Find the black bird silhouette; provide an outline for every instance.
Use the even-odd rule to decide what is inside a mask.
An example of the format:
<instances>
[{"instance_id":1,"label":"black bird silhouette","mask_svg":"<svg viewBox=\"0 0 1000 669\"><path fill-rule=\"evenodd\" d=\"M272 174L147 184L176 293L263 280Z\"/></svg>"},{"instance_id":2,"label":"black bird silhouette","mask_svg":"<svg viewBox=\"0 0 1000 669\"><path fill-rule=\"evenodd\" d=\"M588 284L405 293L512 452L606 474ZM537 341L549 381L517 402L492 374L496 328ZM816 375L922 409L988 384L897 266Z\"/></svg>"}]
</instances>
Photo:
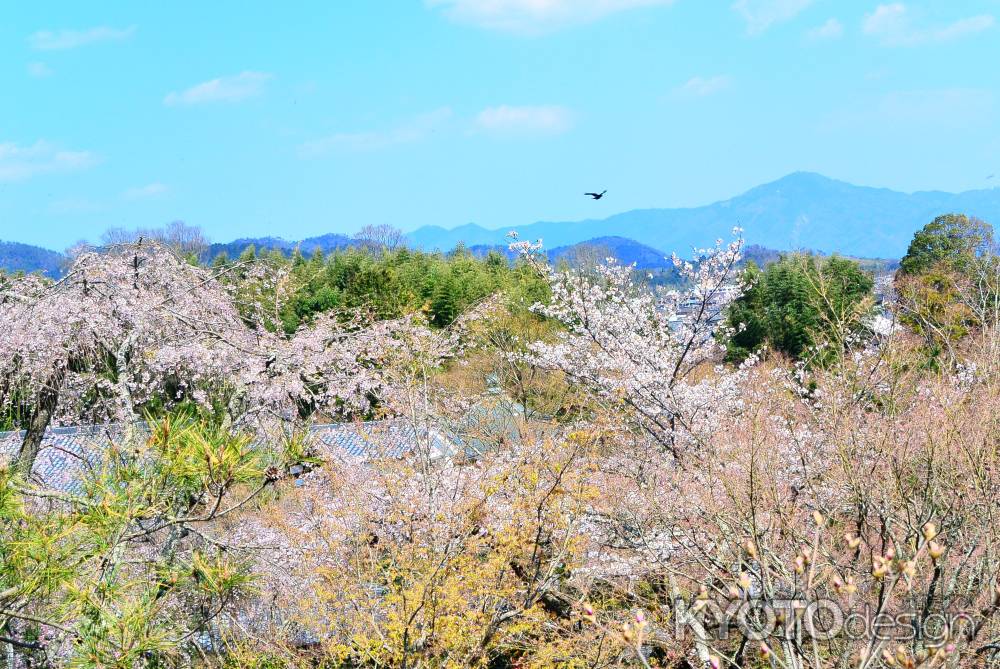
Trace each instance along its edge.
<instances>
[{"instance_id":1,"label":"black bird silhouette","mask_svg":"<svg viewBox=\"0 0 1000 669\"><path fill-rule=\"evenodd\" d=\"M995 175L994 174L991 174L985 178L988 180L993 179Z\"/></svg>"},{"instance_id":2,"label":"black bird silhouette","mask_svg":"<svg viewBox=\"0 0 1000 669\"><path fill-rule=\"evenodd\" d=\"M584 195L592 197L592 199L597 200L601 199L607 191L608 190L605 190L600 193L588 192Z\"/></svg>"}]
</instances>

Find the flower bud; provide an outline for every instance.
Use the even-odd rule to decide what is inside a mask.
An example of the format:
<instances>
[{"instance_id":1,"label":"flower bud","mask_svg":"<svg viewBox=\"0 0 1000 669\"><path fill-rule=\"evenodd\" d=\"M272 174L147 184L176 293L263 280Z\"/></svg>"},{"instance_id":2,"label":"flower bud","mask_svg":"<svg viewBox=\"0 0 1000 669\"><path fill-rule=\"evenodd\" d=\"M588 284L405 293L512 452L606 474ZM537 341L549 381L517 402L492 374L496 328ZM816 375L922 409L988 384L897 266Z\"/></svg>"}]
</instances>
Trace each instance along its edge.
<instances>
[{"instance_id":1,"label":"flower bud","mask_svg":"<svg viewBox=\"0 0 1000 669\"><path fill-rule=\"evenodd\" d=\"M860 537L856 537L850 534L845 534L844 537L847 544L850 549L857 549L860 545L861 541Z\"/></svg>"},{"instance_id":2,"label":"flower bud","mask_svg":"<svg viewBox=\"0 0 1000 669\"><path fill-rule=\"evenodd\" d=\"M626 643L631 644L635 637L634 632L629 624L625 624L622 629L622 636Z\"/></svg>"},{"instance_id":3,"label":"flower bud","mask_svg":"<svg viewBox=\"0 0 1000 669\"><path fill-rule=\"evenodd\" d=\"M709 665L711 669L721 669L721 662L719 657L713 655L709 657Z\"/></svg>"},{"instance_id":4,"label":"flower bud","mask_svg":"<svg viewBox=\"0 0 1000 669\"><path fill-rule=\"evenodd\" d=\"M929 522L924 525L922 529L922 533L924 538L928 542L932 540L937 536L938 532L936 527L934 523Z\"/></svg>"},{"instance_id":5,"label":"flower bud","mask_svg":"<svg viewBox=\"0 0 1000 669\"><path fill-rule=\"evenodd\" d=\"M761 659L766 660L770 658L771 652L770 648L768 647L766 643L762 642L761 643L759 648L759 652Z\"/></svg>"},{"instance_id":6,"label":"flower bud","mask_svg":"<svg viewBox=\"0 0 1000 669\"><path fill-rule=\"evenodd\" d=\"M821 528L825 525L825 520L822 514L816 509L813 513L813 519L817 526Z\"/></svg>"},{"instance_id":7,"label":"flower bud","mask_svg":"<svg viewBox=\"0 0 1000 669\"><path fill-rule=\"evenodd\" d=\"M637 610L635 617L636 623L641 626L646 624L646 616L642 610Z\"/></svg>"},{"instance_id":8,"label":"flower bud","mask_svg":"<svg viewBox=\"0 0 1000 669\"><path fill-rule=\"evenodd\" d=\"M930 540L928 546L928 551L932 559L937 560L943 555L944 551L944 547L936 541Z\"/></svg>"},{"instance_id":9,"label":"flower bud","mask_svg":"<svg viewBox=\"0 0 1000 669\"><path fill-rule=\"evenodd\" d=\"M903 665L907 664L908 655L906 650L904 646L900 645L901 646L897 646L895 657L898 662Z\"/></svg>"},{"instance_id":10,"label":"flower bud","mask_svg":"<svg viewBox=\"0 0 1000 669\"><path fill-rule=\"evenodd\" d=\"M741 572L738 581L739 585L744 591L749 590L751 584L751 580L750 575L745 572Z\"/></svg>"},{"instance_id":11,"label":"flower bud","mask_svg":"<svg viewBox=\"0 0 1000 669\"><path fill-rule=\"evenodd\" d=\"M757 551L756 546L752 540L748 539L744 545L744 549L747 554L752 558L756 559L757 555Z\"/></svg>"}]
</instances>

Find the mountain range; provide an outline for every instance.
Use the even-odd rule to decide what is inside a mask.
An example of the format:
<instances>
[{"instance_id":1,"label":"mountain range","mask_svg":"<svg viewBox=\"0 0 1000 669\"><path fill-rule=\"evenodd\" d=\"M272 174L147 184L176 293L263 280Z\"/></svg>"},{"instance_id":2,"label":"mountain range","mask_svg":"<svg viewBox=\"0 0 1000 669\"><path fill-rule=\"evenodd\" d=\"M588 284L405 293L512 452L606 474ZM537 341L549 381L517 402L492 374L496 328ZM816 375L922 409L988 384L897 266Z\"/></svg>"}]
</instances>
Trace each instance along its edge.
<instances>
[{"instance_id":1,"label":"mountain range","mask_svg":"<svg viewBox=\"0 0 1000 669\"><path fill-rule=\"evenodd\" d=\"M1000 188L968 191L956 194L938 191L900 192L888 189L857 186L810 172L796 172L726 200L700 207L631 210L602 219L560 222L540 222L491 230L472 223L449 229L427 225L406 234L407 244L415 249L448 251L461 244L482 255L492 249L506 251L508 231L515 230L521 239L542 240L552 259L569 258L584 251L579 245L589 246L588 253L607 250L624 263L636 262L640 268L664 267L663 257L672 251L688 257L692 248L712 245L717 238L730 239L733 226L743 227L746 243L783 251L802 249L865 258L901 258L914 232L940 214L962 213L1000 222ZM342 234L332 233L296 241L276 237L248 238L211 245L203 257L208 260L223 252L234 258L252 244L257 250L276 249L288 254L297 247L306 255L365 244ZM0 242L0 270L42 271L52 276L58 275L65 255L44 248L11 242Z\"/></svg>"},{"instance_id":2,"label":"mountain range","mask_svg":"<svg viewBox=\"0 0 1000 669\"><path fill-rule=\"evenodd\" d=\"M661 250L688 256L690 248L710 246L717 238L729 239L734 226L742 227L747 242L782 250L806 249L862 257L901 258L914 232L938 215L946 213L964 213L992 221L1000 221L1000 188L971 191L955 194L938 191L922 191L908 194L888 189L857 186L809 172L797 172L727 200L700 207L689 208L632 210L606 218L571 222L541 222L492 230L471 223L451 229L434 226L421 227L406 235L413 246L425 249L450 249L460 242L468 246L503 244L509 230L517 231L521 239L542 240L547 249L610 236L624 237Z\"/></svg>"},{"instance_id":3,"label":"mountain range","mask_svg":"<svg viewBox=\"0 0 1000 669\"><path fill-rule=\"evenodd\" d=\"M554 263L565 261L571 264L591 264L595 261L600 261L608 257L613 257L623 264L635 264L638 269L660 269L674 266L666 253L630 239L616 236L609 236L586 240L580 243L544 250L549 260ZM492 252L497 252L511 259L517 256L516 252L509 250L509 244L475 245L467 247L475 256L483 257Z\"/></svg>"}]
</instances>

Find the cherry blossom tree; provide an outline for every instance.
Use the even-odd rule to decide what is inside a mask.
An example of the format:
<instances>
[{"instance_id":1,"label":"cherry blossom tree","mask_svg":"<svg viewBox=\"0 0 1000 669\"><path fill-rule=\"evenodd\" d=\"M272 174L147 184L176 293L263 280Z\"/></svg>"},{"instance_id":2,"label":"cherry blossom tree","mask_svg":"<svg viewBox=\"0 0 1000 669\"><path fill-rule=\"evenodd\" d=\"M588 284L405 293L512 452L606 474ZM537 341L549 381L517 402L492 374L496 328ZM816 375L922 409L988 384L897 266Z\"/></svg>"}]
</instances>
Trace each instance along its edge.
<instances>
[{"instance_id":1,"label":"cherry blossom tree","mask_svg":"<svg viewBox=\"0 0 1000 669\"><path fill-rule=\"evenodd\" d=\"M633 281L634 267L620 265L611 258L597 267L595 278L572 271L555 271L532 253L538 247L518 241L511 246L532 260L549 278L551 302L534 306L537 312L562 323L566 329L555 342L536 342L532 347L534 363L562 371L574 382L592 389L601 400L627 406L641 427L676 458L685 448L704 439L720 415L738 402L737 374L716 364L722 349L714 336L726 307L741 291L733 275L743 242L738 238L726 246L719 240L714 248L696 250L697 262L683 261L674 255L673 261L686 285L683 290L653 291Z\"/></svg>"},{"instance_id":2,"label":"cherry blossom tree","mask_svg":"<svg viewBox=\"0 0 1000 669\"><path fill-rule=\"evenodd\" d=\"M78 256L66 276L53 284L31 275L11 281L0 298L0 368L4 381L3 403L22 402L28 404L30 417L18 461L28 472L40 445L43 432L53 419L64 421L85 416L91 422L110 420L130 421L134 411L158 396L171 401L183 398L203 378L226 375L252 357L258 334L244 325L229 296L210 274L185 262L161 244L137 242L101 252L87 251Z\"/></svg>"},{"instance_id":3,"label":"cherry blossom tree","mask_svg":"<svg viewBox=\"0 0 1000 669\"><path fill-rule=\"evenodd\" d=\"M318 412L363 413L391 393L390 361L414 355L444 356L449 346L413 317L380 323L330 314L306 325L289 338L261 326L261 315L280 311L280 304L264 307L258 299L248 308L241 308L240 297L267 293L269 301L282 299L281 276L274 277L274 290L261 290L263 279L250 270L251 289L221 282L219 274L190 264L159 243L141 241L80 254L65 277L51 284L35 276L16 277L4 285L0 301L0 401L5 407L24 406L26 434L18 456L19 467L29 473L46 428L54 421L66 423L115 421L129 423L146 410L191 402L200 407L224 410L230 424L262 424L263 419L293 421ZM229 265L218 272L234 272L239 268Z\"/></svg>"},{"instance_id":4,"label":"cherry blossom tree","mask_svg":"<svg viewBox=\"0 0 1000 669\"><path fill-rule=\"evenodd\" d=\"M452 332L435 332L428 329L424 316L415 314L392 320L373 322L366 316L356 314L326 313L275 346L258 379L247 379L248 392L244 399L243 418L268 415L287 422L318 412L342 416L364 415L377 406L388 412L406 411L406 388L411 386L408 370L436 367L453 354L457 343Z\"/></svg>"},{"instance_id":5,"label":"cherry blossom tree","mask_svg":"<svg viewBox=\"0 0 1000 669\"><path fill-rule=\"evenodd\" d=\"M689 452L684 469L618 440L600 467L604 494L593 507L598 558L592 564L594 624L614 625L623 600L646 612L642 636L632 629L632 643L649 646L667 631L672 647L707 666L821 667L978 667L997 652L999 602L995 490L997 486L997 363L991 343L979 342L959 373L938 376L918 366L919 352L903 338L893 337L858 351L834 368L810 371L769 361L754 366L740 385L741 410L724 415L703 448ZM843 624L852 615L853 628Z\"/></svg>"}]
</instances>

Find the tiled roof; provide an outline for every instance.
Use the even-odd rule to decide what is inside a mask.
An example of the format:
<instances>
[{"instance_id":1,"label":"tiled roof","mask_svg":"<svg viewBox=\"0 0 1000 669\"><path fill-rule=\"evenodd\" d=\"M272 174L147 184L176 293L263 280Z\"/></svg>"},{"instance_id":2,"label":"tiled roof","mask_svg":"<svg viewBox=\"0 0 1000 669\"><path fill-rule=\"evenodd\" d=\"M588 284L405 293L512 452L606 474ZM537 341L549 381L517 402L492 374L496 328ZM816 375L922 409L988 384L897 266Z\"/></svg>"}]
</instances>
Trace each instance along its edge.
<instances>
[{"instance_id":1,"label":"tiled roof","mask_svg":"<svg viewBox=\"0 0 1000 669\"><path fill-rule=\"evenodd\" d=\"M335 456L346 456L365 460L377 457L399 458L419 447L427 448L435 457L449 456L455 451L453 440L445 436L443 432L431 426L416 426L408 420L385 420L359 423L345 423L312 426L311 432L318 447L326 447Z\"/></svg>"},{"instance_id":2,"label":"tiled roof","mask_svg":"<svg viewBox=\"0 0 1000 669\"><path fill-rule=\"evenodd\" d=\"M55 427L47 431L32 470L33 478L52 488L66 492L80 492L84 471L100 463L100 456L104 449L121 431L115 426ZM0 432L0 464L7 464L17 455L23 439L24 431L14 432Z\"/></svg>"},{"instance_id":3,"label":"tiled roof","mask_svg":"<svg viewBox=\"0 0 1000 669\"><path fill-rule=\"evenodd\" d=\"M407 420L385 420L379 421L315 425L310 428L316 447L326 456L366 460L378 457L399 457L421 446L428 449L434 457L446 457L456 452L452 440L433 426L417 427ZM103 452L112 441L121 436L122 432L116 425L102 426L70 427L53 428L47 431L32 471L33 478L44 485L64 492L77 493L81 491L84 475L89 468L99 465ZM16 455L22 443L24 432L0 432L0 465L10 462Z\"/></svg>"},{"instance_id":4,"label":"tiled roof","mask_svg":"<svg viewBox=\"0 0 1000 669\"><path fill-rule=\"evenodd\" d=\"M520 440L522 423L526 417L526 412L523 406L511 400L505 395L499 392L492 392L468 410L463 419L458 422L454 429L455 435L454 440L457 445L461 446L466 457L474 458L495 449L504 443L514 443Z\"/></svg>"}]
</instances>

